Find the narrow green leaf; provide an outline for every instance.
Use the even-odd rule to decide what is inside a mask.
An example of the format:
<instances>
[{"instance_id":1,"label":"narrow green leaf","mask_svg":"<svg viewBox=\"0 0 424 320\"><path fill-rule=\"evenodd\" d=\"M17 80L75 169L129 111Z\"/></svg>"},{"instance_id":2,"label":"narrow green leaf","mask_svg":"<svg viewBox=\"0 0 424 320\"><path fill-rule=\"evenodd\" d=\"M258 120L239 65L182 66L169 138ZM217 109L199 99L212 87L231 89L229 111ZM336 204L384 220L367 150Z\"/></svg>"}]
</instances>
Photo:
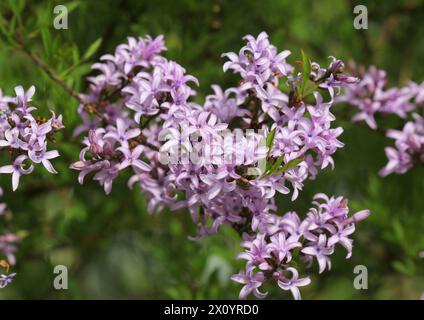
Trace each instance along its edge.
<instances>
[{"instance_id":1,"label":"narrow green leaf","mask_svg":"<svg viewBox=\"0 0 424 320\"><path fill-rule=\"evenodd\" d=\"M82 60L86 60L90 58L98 49L100 46L102 42L102 38L99 38L93 42L86 51L83 56Z\"/></svg>"},{"instance_id":2,"label":"narrow green leaf","mask_svg":"<svg viewBox=\"0 0 424 320\"><path fill-rule=\"evenodd\" d=\"M406 260L407 261L401 261L397 260L392 263L393 268L397 271L404 274L412 276L415 272L415 268L414 264L410 261Z\"/></svg>"},{"instance_id":3,"label":"narrow green leaf","mask_svg":"<svg viewBox=\"0 0 424 320\"><path fill-rule=\"evenodd\" d=\"M270 168L268 169L266 174L268 175L272 175L280 166L283 163L284 159L284 155L282 155L276 160L275 161L275 162L271 164Z\"/></svg>"},{"instance_id":4,"label":"narrow green leaf","mask_svg":"<svg viewBox=\"0 0 424 320\"><path fill-rule=\"evenodd\" d=\"M311 94L317 90L318 89L318 85L317 85L312 81L309 79L308 79L304 89L303 97L305 97Z\"/></svg>"},{"instance_id":5,"label":"narrow green leaf","mask_svg":"<svg viewBox=\"0 0 424 320\"><path fill-rule=\"evenodd\" d=\"M269 157L272 147L275 136L276 130L275 132L275 128L269 132L266 138L266 145L268 149L268 153L267 156Z\"/></svg>"},{"instance_id":6,"label":"narrow green leaf","mask_svg":"<svg viewBox=\"0 0 424 320\"><path fill-rule=\"evenodd\" d=\"M310 60L303 50L301 50L302 58L302 79L301 92L302 98L306 87L306 85L309 80L309 78L311 70L311 64Z\"/></svg>"},{"instance_id":7,"label":"narrow green leaf","mask_svg":"<svg viewBox=\"0 0 424 320\"><path fill-rule=\"evenodd\" d=\"M67 72L68 77L74 78L76 80L90 72L91 68L91 64L89 63L84 63L79 65L78 65L73 68Z\"/></svg>"},{"instance_id":8,"label":"narrow green leaf","mask_svg":"<svg viewBox=\"0 0 424 320\"><path fill-rule=\"evenodd\" d=\"M21 13L25 6L25 0L9 0L9 6L15 15L19 15Z\"/></svg>"},{"instance_id":9,"label":"narrow green leaf","mask_svg":"<svg viewBox=\"0 0 424 320\"><path fill-rule=\"evenodd\" d=\"M41 30L41 34L44 50L47 56L47 57L51 58L52 54L52 40L50 32L48 28L46 27Z\"/></svg>"},{"instance_id":10,"label":"narrow green leaf","mask_svg":"<svg viewBox=\"0 0 424 320\"><path fill-rule=\"evenodd\" d=\"M399 242L403 242L405 239L405 234L404 229L401 223L397 219L393 221L393 232L396 238Z\"/></svg>"},{"instance_id":11,"label":"narrow green leaf","mask_svg":"<svg viewBox=\"0 0 424 320\"><path fill-rule=\"evenodd\" d=\"M7 34L7 31L5 21L4 21L2 16L0 16L0 30L3 34Z\"/></svg>"},{"instance_id":12,"label":"narrow green leaf","mask_svg":"<svg viewBox=\"0 0 424 320\"><path fill-rule=\"evenodd\" d=\"M276 174L284 172L291 169L295 167L305 159L303 158L296 158L291 160L283 166L281 167L272 174Z\"/></svg>"},{"instance_id":13,"label":"narrow green leaf","mask_svg":"<svg viewBox=\"0 0 424 320\"><path fill-rule=\"evenodd\" d=\"M11 19L9 25L9 29L8 33L9 37L12 37L14 35L17 21L17 17L15 14Z\"/></svg>"},{"instance_id":14,"label":"narrow green leaf","mask_svg":"<svg viewBox=\"0 0 424 320\"><path fill-rule=\"evenodd\" d=\"M72 47L72 51L73 63L75 65L79 64L80 60L80 57L79 53L78 46L74 44Z\"/></svg>"},{"instance_id":15,"label":"narrow green leaf","mask_svg":"<svg viewBox=\"0 0 424 320\"><path fill-rule=\"evenodd\" d=\"M275 161L265 173L264 176L268 176L281 173L285 171L289 170L295 167L305 159L303 158L299 158L293 159L288 162L282 166L280 165L283 163L284 159L284 155L282 155Z\"/></svg>"},{"instance_id":16,"label":"narrow green leaf","mask_svg":"<svg viewBox=\"0 0 424 320\"><path fill-rule=\"evenodd\" d=\"M72 2L66 3L67 11L68 9L68 14L70 13L80 6L81 3L78 1L74 1Z\"/></svg>"},{"instance_id":17,"label":"narrow green leaf","mask_svg":"<svg viewBox=\"0 0 424 320\"><path fill-rule=\"evenodd\" d=\"M14 45L15 43L14 34L16 22L16 15L14 15L9 23L8 24L6 20L3 20L3 18L0 13L0 35L5 39L2 39L2 42L7 45L7 44Z\"/></svg>"}]
</instances>

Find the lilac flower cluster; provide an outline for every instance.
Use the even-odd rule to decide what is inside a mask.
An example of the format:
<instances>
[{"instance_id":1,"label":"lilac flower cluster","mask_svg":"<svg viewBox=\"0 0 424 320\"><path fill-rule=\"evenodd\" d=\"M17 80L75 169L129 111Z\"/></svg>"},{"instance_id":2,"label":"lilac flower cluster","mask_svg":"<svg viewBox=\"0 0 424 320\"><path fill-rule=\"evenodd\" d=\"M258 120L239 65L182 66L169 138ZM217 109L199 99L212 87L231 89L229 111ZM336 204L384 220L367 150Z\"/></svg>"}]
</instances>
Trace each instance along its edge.
<instances>
[{"instance_id":1,"label":"lilac flower cluster","mask_svg":"<svg viewBox=\"0 0 424 320\"><path fill-rule=\"evenodd\" d=\"M271 83L276 84L281 76L286 76L288 73L293 71L293 67L287 63L285 59L290 55L290 51L286 50L278 53L276 47L270 44L268 36L264 31L256 38L251 35L248 35L243 38L247 43L240 51L238 54L231 52L222 54L223 57L226 57L230 60L224 64L223 68L224 72L230 69L239 74L246 82L251 87L255 85L263 86L264 84Z\"/></svg>"},{"instance_id":2,"label":"lilac flower cluster","mask_svg":"<svg viewBox=\"0 0 424 320\"><path fill-rule=\"evenodd\" d=\"M35 87L33 86L25 93L23 87L19 86L15 88L16 97L3 96L0 89L0 149L9 154L10 160L10 164L0 167L0 173L11 174L13 191L18 188L20 177L31 173L34 169L34 164L42 164L49 173L57 173L50 161L50 160L59 156L58 150L47 150L48 141L53 138L54 133L63 128L62 119L61 115L57 117L53 111L51 118L47 120L33 116L33 111L37 109L29 105L35 92Z\"/></svg>"},{"instance_id":3,"label":"lilac flower cluster","mask_svg":"<svg viewBox=\"0 0 424 320\"><path fill-rule=\"evenodd\" d=\"M353 117L353 121L365 121L370 128L377 129L377 123L375 117L381 115L395 114L406 122L402 130L388 129L385 136L395 140L395 147L386 147L385 151L388 158L388 163L380 172L380 176L386 176L393 173L402 174L414 166L415 163L424 162L424 133L423 118L417 113L424 103L424 82L420 85L414 82L409 82L406 86L398 88L399 87L386 88L388 82L386 72L375 67L371 66L366 72L363 67L356 71L361 79L360 82L345 87L344 93L336 99L340 102L346 102L355 107L360 111ZM351 69L355 71L355 67L352 63ZM409 115L413 120L408 120Z\"/></svg>"},{"instance_id":4,"label":"lilac flower cluster","mask_svg":"<svg viewBox=\"0 0 424 320\"><path fill-rule=\"evenodd\" d=\"M356 69L352 63L351 70L357 72L358 76L361 80L357 83L346 86L343 94L339 96L338 101L342 102L346 102L357 108L359 112L353 117L352 121L365 121L368 126L373 129L377 129L377 123L375 117L378 115L394 114L405 119L408 113L416 108L416 105L424 102L424 83L420 86L412 82L404 87L397 87L387 88L388 79L385 71L372 66L366 71L362 68Z\"/></svg>"},{"instance_id":5,"label":"lilac flower cluster","mask_svg":"<svg viewBox=\"0 0 424 320\"><path fill-rule=\"evenodd\" d=\"M32 115L36 108L30 105L33 96L35 92L35 86L30 87L26 92L21 85L15 88L15 97L4 96L0 89L0 150L7 156L9 164L0 167L0 173L8 174L12 174L12 188L15 192L19 185L20 176L32 173L36 164L42 164L47 171L51 173L57 173L50 160L59 156L58 150L48 150L48 142L52 141L56 132L64 128L61 115L57 116L52 111L52 116L48 120ZM0 241L0 258L4 258L8 260L1 259L0 262L6 263L7 267L16 263L15 254L19 237L15 234L8 231L4 228L1 228ZM6 275L0 274L0 288L6 287L12 280L16 274L12 273ZM6 203L0 203L0 219L5 215ZM0 187L0 196L4 190Z\"/></svg>"},{"instance_id":6,"label":"lilac flower cluster","mask_svg":"<svg viewBox=\"0 0 424 320\"><path fill-rule=\"evenodd\" d=\"M380 175L386 176L392 173L402 174L404 173L414 166L415 163L424 163L424 118L415 113L412 115L413 120L406 123L402 130L389 129L386 133L386 136L395 140L395 148L391 147L386 147L385 152L389 160L385 167L380 171Z\"/></svg>"},{"instance_id":7,"label":"lilac flower cluster","mask_svg":"<svg viewBox=\"0 0 424 320\"><path fill-rule=\"evenodd\" d=\"M246 250L237 257L246 260L246 270L232 276L233 280L245 285L240 293L240 298L244 300L251 291L257 298L264 298L266 294L259 291L259 287L266 281L275 281L282 290L290 291L296 300L301 298L299 287L307 285L311 282L309 277L299 278L296 261L292 260L295 256L310 268L315 260L319 267L319 273L331 268L330 256L334 251L336 244L343 246L347 251L347 258L351 257L353 240L349 237L355 230L355 223L368 217L370 211L364 210L356 213L350 217L346 199L342 197L330 198L324 194L317 194L314 198L314 207L309 210L305 219L301 219L296 212L288 212L281 217L273 214L263 215L256 234L252 236L245 236L245 241L241 243Z\"/></svg>"},{"instance_id":8,"label":"lilac flower cluster","mask_svg":"<svg viewBox=\"0 0 424 320\"><path fill-rule=\"evenodd\" d=\"M187 208L199 229L195 238L216 233L221 225L231 226L247 240L271 241L267 230L281 228L274 200L276 193L288 194L292 191L292 200L296 199L306 180L316 178L319 169L334 165L332 154L343 145L338 139L343 130L339 127L331 127L335 118L330 110L333 104L333 97L339 93L340 87L357 79L343 74L343 62L334 58L326 69L315 63L305 62L302 71L297 72L286 60L290 51L279 52L270 42L266 33L262 33L257 37L245 36L246 44L238 53L224 53L229 60L224 65L224 71L232 70L243 78L239 86L223 90L218 85L213 85L214 94L208 95L203 106L191 100L195 93L190 84L198 84L197 79L186 73L184 68L160 55L165 48L162 37L141 39L129 38L127 43L118 46L113 55L106 55L92 67L101 72L89 78L90 86L88 94L81 95L84 102L78 107L83 124L75 130L75 135L86 132L79 160L70 166L79 171L80 184L88 173L94 173L93 179L99 182L107 193L111 192L113 182L123 170L129 169L132 174L128 182L130 187L137 183L149 199L148 212L159 211L166 206L174 210ZM331 224L331 246L338 242L348 247L347 232L353 231L345 209L332 208L342 198L330 198L327 205L320 205L316 215L324 221L323 230ZM315 242L322 244L321 229L312 229L302 243L312 248ZM282 262L286 257L283 250L289 250L280 234L273 245ZM252 284L262 283L268 276L263 273L254 273L253 267L247 269ZM329 93L332 99L325 101L319 90ZM285 81L290 91L285 93L279 88ZM290 285L281 277L281 286ZM335 239L339 231L343 233L343 238ZM296 269L286 269L296 276ZM321 217L324 210L329 213Z\"/></svg>"},{"instance_id":9,"label":"lilac flower cluster","mask_svg":"<svg viewBox=\"0 0 424 320\"><path fill-rule=\"evenodd\" d=\"M79 180L81 184L88 173L95 172L94 180L98 180L108 194L111 190L113 181L123 169L130 168L134 174L129 182L142 181L147 192L154 198L162 195L166 198L166 186L163 185L165 176L156 151L160 146L158 140L159 128L157 124L166 120L168 126L176 125L180 120L186 118L187 100L194 92L186 82L198 82L195 78L185 74L185 70L175 62L166 60L158 54L165 49L162 36L155 38L139 39L129 38L128 43L118 46L114 55L106 55L101 58L104 63L95 63L92 68L102 71L99 75L88 78L91 84L89 94L82 96L86 103L80 105L79 110L83 124L75 130L75 135L88 131L88 135L84 140L85 147L80 154L80 160L70 167L80 171Z\"/></svg>"},{"instance_id":10,"label":"lilac flower cluster","mask_svg":"<svg viewBox=\"0 0 424 320\"><path fill-rule=\"evenodd\" d=\"M268 198L272 198L276 190L284 194L290 193L285 184L290 183L293 189L293 201L297 198L299 190L303 189L303 183L307 178L314 179L319 168L323 169L329 165L334 165L332 154L344 145L336 138L343 132L341 127L331 129L331 122L335 119L330 110L333 101L325 102L317 90L312 92L315 99L315 103L305 103L300 93L302 74L293 74L295 69L284 60L291 54L288 50L278 53L276 48L269 43L268 35L263 32L256 39L249 35L244 38L247 43L238 53L224 53L223 57L227 57L231 60L224 64L224 71L229 69L241 75L243 82L239 87L226 89L224 93L217 85L213 87L215 94L207 97L204 108L212 112L222 121L234 126L237 119L241 119L246 128L255 128L262 129L267 134L271 133L275 136L268 152L268 161L272 163L278 162L282 165L287 164L294 160L299 159L298 164L282 173L261 176L257 179L249 181L250 188L256 187L260 189L260 193ZM328 68L322 68L316 63L312 64L312 71L309 76L311 82L316 89L321 88L328 90L331 96L344 83L348 83L355 80L341 73L343 62L334 58ZM287 81L291 88L290 92L285 93L278 88L282 79Z\"/></svg>"}]
</instances>

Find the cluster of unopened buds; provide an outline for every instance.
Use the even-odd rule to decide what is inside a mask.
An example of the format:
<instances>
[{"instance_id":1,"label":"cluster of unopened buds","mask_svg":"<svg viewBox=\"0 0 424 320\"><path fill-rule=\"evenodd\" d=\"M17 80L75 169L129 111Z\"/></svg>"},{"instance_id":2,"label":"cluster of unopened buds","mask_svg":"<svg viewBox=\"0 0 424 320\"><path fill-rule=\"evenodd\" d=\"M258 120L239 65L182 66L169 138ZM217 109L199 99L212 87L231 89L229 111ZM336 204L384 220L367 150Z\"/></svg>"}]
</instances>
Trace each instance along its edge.
<instances>
[{"instance_id":1,"label":"cluster of unopened buds","mask_svg":"<svg viewBox=\"0 0 424 320\"><path fill-rule=\"evenodd\" d=\"M394 129L384 130L387 137L395 140L395 147L385 147L385 152L388 158L388 163L380 172L380 176L386 176L393 173L403 174L417 164L424 163L424 119L422 115L424 104L424 82L420 84L410 81L405 87L395 87L387 88L388 79L384 70L380 70L373 66L366 70L363 67L357 68L352 64L351 68L362 80L358 82L344 87L344 93L337 98L338 101L347 103L357 108L359 112L353 117L352 121L365 121L368 126L374 130L378 128L376 117L379 116L395 115L404 120L404 125L400 130Z\"/></svg>"},{"instance_id":2,"label":"cluster of unopened buds","mask_svg":"<svg viewBox=\"0 0 424 320\"><path fill-rule=\"evenodd\" d=\"M275 194L292 194L292 200L296 199L306 180L315 178L319 170L335 164L331 155L344 144L337 139L343 131L341 127L331 127L335 118L330 109L341 87L347 84L357 82L356 78L345 75L343 62L332 57L328 68L323 68L303 54L296 68L285 61L290 51L278 52L264 32L257 37L245 36L246 44L238 53L225 53L224 71L231 70L242 77L239 86L223 90L218 85L213 86L214 93L208 96L202 106L194 102L195 91L190 85L198 83L197 79L187 74L183 67L161 55L165 48L162 37L139 39L129 38L127 43L119 45L114 54L103 55L101 62L92 65L99 73L89 78L90 84L89 92L83 95L79 111L83 124L74 131L76 135L86 132L79 160L70 167L79 171L80 184L88 173L95 173L93 179L99 182L107 193L111 192L113 182L122 170L130 170L132 175L128 182L130 187L137 183L149 199L149 212L159 211L166 206L173 210L188 209L199 230L195 238L216 233L221 225L233 227L243 238L242 244L247 250L239 257L247 259L246 271L233 276L233 280L245 284L239 297L244 298L252 291L258 297L263 297L258 288L265 281L275 279L283 290L291 290L295 298L300 298L297 287L308 284L309 277L300 279L292 261L303 260L310 265L315 257L321 272L330 267L329 258L338 242L346 248L350 257L353 241L348 237L354 230L354 223L367 217L369 212L364 210L348 218L347 200L341 197L331 198L317 194L315 206L303 220L293 212L278 216L275 201Z\"/></svg>"}]
</instances>

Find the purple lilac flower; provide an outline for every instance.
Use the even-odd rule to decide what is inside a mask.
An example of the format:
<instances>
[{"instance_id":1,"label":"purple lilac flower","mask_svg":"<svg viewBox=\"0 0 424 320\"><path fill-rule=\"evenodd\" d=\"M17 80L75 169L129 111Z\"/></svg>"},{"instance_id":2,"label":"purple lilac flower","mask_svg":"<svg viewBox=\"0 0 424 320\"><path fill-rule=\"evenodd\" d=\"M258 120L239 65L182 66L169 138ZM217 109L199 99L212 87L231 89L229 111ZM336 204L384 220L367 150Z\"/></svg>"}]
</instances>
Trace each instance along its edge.
<instances>
[{"instance_id":1,"label":"purple lilac flower","mask_svg":"<svg viewBox=\"0 0 424 320\"><path fill-rule=\"evenodd\" d=\"M308 277L303 278L299 279L299 275L297 270L294 268L290 267L286 269L287 272L291 272L292 276L291 278L287 279L283 277L282 278L284 279L278 280L278 285L282 290L286 290L286 291L290 290L295 300L301 300L301 296L300 291L298 287L306 286L310 284L312 280ZM282 277L277 273L278 278Z\"/></svg>"},{"instance_id":2,"label":"purple lilac flower","mask_svg":"<svg viewBox=\"0 0 424 320\"><path fill-rule=\"evenodd\" d=\"M279 116L277 109L287 105L288 101L288 96L284 94L279 90L274 87L268 83L265 89L259 86L255 86L255 89L257 96L261 101L261 106L263 111L269 114L272 119L277 120Z\"/></svg>"},{"instance_id":3,"label":"purple lilac flower","mask_svg":"<svg viewBox=\"0 0 424 320\"><path fill-rule=\"evenodd\" d=\"M226 123L230 122L236 117L242 118L249 115L251 113L249 111L240 107L245 99L243 92L236 88L230 88L224 91L217 85L213 85L212 87L214 94L207 96L204 106L205 110L210 111L217 116L220 121Z\"/></svg>"},{"instance_id":4,"label":"purple lilac flower","mask_svg":"<svg viewBox=\"0 0 424 320\"><path fill-rule=\"evenodd\" d=\"M309 246L303 248L301 252L307 255L315 256L319 265L319 273L322 273L326 268L331 269L331 261L328 256L333 254L334 250L333 246L327 245L327 239L325 234L319 234L317 241L308 242Z\"/></svg>"},{"instance_id":5,"label":"purple lilac flower","mask_svg":"<svg viewBox=\"0 0 424 320\"><path fill-rule=\"evenodd\" d=\"M252 292L258 298L265 298L268 293L263 293L259 291L259 287L264 283L265 277L262 272L253 273L252 268L248 268L246 272L242 271L238 274L232 275L231 280L235 281L244 285L240 293L239 298L243 300Z\"/></svg>"},{"instance_id":6,"label":"purple lilac flower","mask_svg":"<svg viewBox=\"0 0 424 320\"><path fill-rule=\"evenodd\" d=\"M12 274L5 275L1 274L0 277L0 288L4 288L13 281L14 276L15 278L16 273L10 273Z\"/></svg>"},{"instance_id":7,"label":"purple lilac flower","mask_svg":"<svg viewBox=\"0 0 424 320\"><path fill-rule=\"evenodd\" d=\"M21 174L22 175L30 174L33 170L34 168L31 164L26 170L24 167L23 163L27 158L28 157L24 155L20 155L20 156L16 158L12 165L8 165L1 167L0 168L0 173L5 173L12 174L12 181L13 191L15 191L18 187Z\"/></svg>"}]
</instances>

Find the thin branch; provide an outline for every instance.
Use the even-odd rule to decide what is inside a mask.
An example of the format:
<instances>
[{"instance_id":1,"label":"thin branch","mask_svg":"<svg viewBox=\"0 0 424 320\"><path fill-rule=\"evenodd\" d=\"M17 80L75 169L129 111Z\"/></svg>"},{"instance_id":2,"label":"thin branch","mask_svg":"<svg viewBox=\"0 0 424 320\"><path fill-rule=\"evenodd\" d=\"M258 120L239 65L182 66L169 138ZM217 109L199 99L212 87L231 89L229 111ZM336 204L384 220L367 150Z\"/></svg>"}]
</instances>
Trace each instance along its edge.
<instances>
[{"instance_id":1,"label":"thin branch","mask_svg":"<svg viewBox=\"0 0 424 320\"><path fill-rule=\"evenodd\" d=\"M85 104L84 100L80 97L78 93L65 83L65 81L58 76L46 63L33 52L27 48L25 46L22 41L18 40L19 49L20 49L28 55L34 63L38 65L50 78L58 84L73 98L77 101L82 104Z\"/></svg>"}]
</instances>

